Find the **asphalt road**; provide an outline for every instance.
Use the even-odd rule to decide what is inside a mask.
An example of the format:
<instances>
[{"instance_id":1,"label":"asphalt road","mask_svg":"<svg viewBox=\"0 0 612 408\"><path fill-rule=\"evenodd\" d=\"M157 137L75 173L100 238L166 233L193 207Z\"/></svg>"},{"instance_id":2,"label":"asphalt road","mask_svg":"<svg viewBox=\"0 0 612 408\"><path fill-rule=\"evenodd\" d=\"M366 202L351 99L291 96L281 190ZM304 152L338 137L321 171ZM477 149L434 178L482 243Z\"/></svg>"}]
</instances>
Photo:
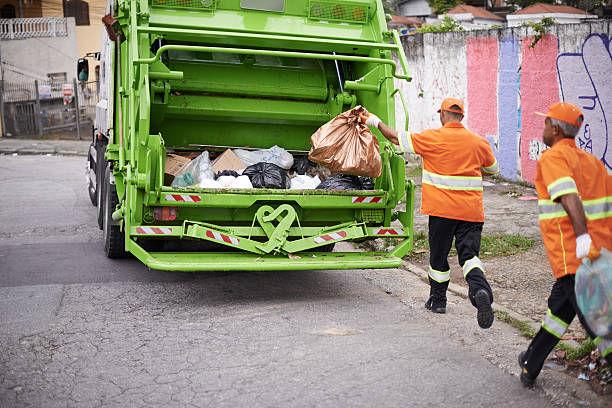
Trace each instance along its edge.
<instances>
[{"instance_id":1,"label":"asphalt road","mask_svg":"<svg viewBox=\"0 0 612 408\"><path fill-rule=\"evenodd\" d=\"M428 289L418 278L404 271L340 271L171 273L150 271L136 260L109 260L103 256L101 237L85 187L84 158L61 156L0 156L0 407L96 407L101 406L142 407L340 407L544 407L553 405L540 391L524 391L516 377L492 364L483 354L484 342L474 334L481 332L473 317L457 325L454 320L473 312L467 301L449 301L449 314L435 317L421 306ZM515 335L507 326L496 322L487 333Z\"/></svg>"}]
</instances>

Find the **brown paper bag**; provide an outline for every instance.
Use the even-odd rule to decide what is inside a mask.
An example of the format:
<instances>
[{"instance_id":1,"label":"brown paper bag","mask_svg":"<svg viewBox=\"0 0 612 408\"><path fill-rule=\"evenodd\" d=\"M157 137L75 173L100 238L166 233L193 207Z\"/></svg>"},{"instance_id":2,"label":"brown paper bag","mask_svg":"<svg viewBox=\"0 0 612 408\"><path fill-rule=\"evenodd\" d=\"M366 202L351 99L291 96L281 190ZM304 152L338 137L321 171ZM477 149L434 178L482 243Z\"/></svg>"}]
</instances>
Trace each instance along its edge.
<instances>
[{"instance_id":1,"label":"brown paper bag","mask_svg":"<svg viewBox=\"0 0 612 408\"><path fill-rule=\"evenodd\" d=\"M334 172L375 178L380 176L382 168L382 162L377 138L361 120L359 116L359 112L365 112L364 108L358 106L350 110L342 113L319 128L311 137L312 146L308 156L311 161L318 163Z\"/></svg>"}]
</instances>

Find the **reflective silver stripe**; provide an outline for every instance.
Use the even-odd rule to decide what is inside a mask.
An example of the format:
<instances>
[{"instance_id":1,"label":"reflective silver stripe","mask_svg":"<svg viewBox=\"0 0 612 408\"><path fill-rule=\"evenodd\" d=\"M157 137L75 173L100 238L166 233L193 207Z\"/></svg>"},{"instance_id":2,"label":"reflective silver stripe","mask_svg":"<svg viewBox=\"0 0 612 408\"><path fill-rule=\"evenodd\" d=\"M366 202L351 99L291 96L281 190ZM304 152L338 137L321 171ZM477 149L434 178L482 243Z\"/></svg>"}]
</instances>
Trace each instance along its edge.
<instances>
[{"instance_id":1,"label":"reflective silver stripe","mask_svg":"<svg viewBox=\"0 0 612 408\"><path fill-rule=\"evenodd\" d=\"M560 217L567 216L567 214L563 207L561 203L556 203L550 200L538 200L538 211L540 220L545 219L556 218Z\"/></svg>"},{"instance_id":2,"label":"reflective silver stripe","mask_svg":"<svg viewBox=\"0 0 612 408\"><path fill-rule=\"evenodd\" d=\"M450 270L448 271L440 271L434 270L430 265L428 275L435 281L442 283L450 280Z\"/></svg>"},{"instance_id":3,"label":"reflective silver stripe","mask_svg":"<svg viewBox=\"0 0 612 408\"><path fill-rule=\"evenodd\" d=\"M463 268L463 273L464 279L468 273L473 269L476 268L480 268L484 273L484 266L483 264L478 257L473 257L464 263Z\"/></svg>"},{"instance_id":4,"label":"reflective silver stripe","mask_svg":"<svg viewBox=\"0 0 612 408\"><path fill-rule=\"evenodd\" d=\"M483 171L490 174L494 174L499 172L499 164L497 160L495 160L494 164L490 166L481 168L482 170Z\"/></svg>"},{"instance_id":5,"label":"reflective silver stripe","mask_svg":"<svg viewBox=\"0 0 612 408\"><path fill-rule=\"evenodd\" d=\"M609 217L612 217L612 201L607 197L601 199L584 201L583 205L587 219L591 220ZM550 200L538 200L538 211L540 220L545 219L558 218L568 216L561 203L556 203Z\"/></svg>"},{"instance_id":6,"label":"reflective silver stripe","mask_svg":"<svg viewBox=\"0 0 612 408\"><path fill-rule=\"evenodd\" d=\"M422 181L423 183L432 185L441 189L459 190L478 191L482 191L482 177L478 176L449 176L436 174L425 170L423 170Z\"/></svg>"},{"instance_id":7,"label":"reflective silver stripe","mask_svg":"<svg viewBox=\"0 0 612 408\"><path fill-rule=\"evenodd\" d=\"M550 196L553 201L560 196L572 193L578 193L578 191L574 180L570 177L563 177L553 182L547 186L548 191Z\"/></svg>"},{"instance_id":8,"label":"reflective silver stripe","mask_svg":"<svg viewBox=\"0 0 612 408\"><path fill-rule=\"evenodd\" d=\"M583 205L588 218L589 219L597 219L609 217L612 217L612 197L603 197L605 198L594 200L587 200L583 202Z\"/></svg>"},{"instance_id":9,"label":"reflective silver stripe","mask_svg":"<svg viewBox=\"0 0 612 408\"><path fill-rule=\"evenodd\" d=\"M415 153L415 151L412 144L411 137L409 133L404 131L400 131L399 134L399 141L401 150L406 153Z\"/></svg>"},{"instance_id":10,"label":"reflective silver stripe","mask_svg":"<svg viewBox=\"0 0 612 408\"><path fill-rule=\"evenodd\" d=\"M566 331L569 324L565 322L561 319L553 315L550 309L548 309L546 317L542 323L542 327L551 334L560 339Z\"/></svg>"}]
</instances>

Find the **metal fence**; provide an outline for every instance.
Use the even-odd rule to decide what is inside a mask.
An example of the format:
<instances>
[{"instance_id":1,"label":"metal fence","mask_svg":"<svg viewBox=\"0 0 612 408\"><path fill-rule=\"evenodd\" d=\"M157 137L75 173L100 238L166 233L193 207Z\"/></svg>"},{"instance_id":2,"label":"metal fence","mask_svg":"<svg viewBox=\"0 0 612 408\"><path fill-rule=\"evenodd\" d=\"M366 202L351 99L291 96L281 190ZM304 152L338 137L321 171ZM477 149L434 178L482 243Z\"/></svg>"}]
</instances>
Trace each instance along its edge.
<instances>
[{"instance_id":1,"label":"metal fence","mask_svg":"<svg viewBox=\"0 0 612 408\"><path fill-rule=\"evenodd\" d=\"M9 136L34 136L43 137L48 134L60 132L64 134L68 133L81 139L82 130L90 129L95 119L95 107L98 101L98 85L97 81L87 82L78 82L74 80L70 82L44 81L35 81L18 83L4 82L0 84L0 107L2 118L4 135Z\"/></svg>"},{"instance_id":2,"label":"metal fence","mask_svg":"<svg viewBox=\"0 0 612 408\"><path fill-rule=\"evenodd\" d=\"M0 19L0 39L20 39L38 37L49 37L68 36L67 22L66 18L16 18L14 19Z\"/></svg>"}]
</instances>

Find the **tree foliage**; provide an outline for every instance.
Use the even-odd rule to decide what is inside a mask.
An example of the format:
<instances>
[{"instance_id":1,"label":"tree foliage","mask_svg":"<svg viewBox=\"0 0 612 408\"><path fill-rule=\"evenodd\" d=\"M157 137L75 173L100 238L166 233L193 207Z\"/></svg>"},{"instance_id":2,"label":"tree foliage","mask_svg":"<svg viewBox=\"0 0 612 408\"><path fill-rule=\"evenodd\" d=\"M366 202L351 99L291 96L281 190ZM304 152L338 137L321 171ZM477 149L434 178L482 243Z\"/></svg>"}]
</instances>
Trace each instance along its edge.
<instances>
[{"instance_id":1,"label":"tree foliage","mask_svg":"<svg viewBox=\"0 0 612 408\"><path fill-rule=\"evenodd\" d=\"M427 2L434 12L434 13L439 15L444 14L456 6L465 3L461 0L427 0Z\"/></svg>"},{"instance_id":2,"label":"tree foliage","mask_svg":"<svg viewBox=\"0 0 612 408\"><path fill-rule=\"evenodd\" d=\"M453 19L446 15L443 20L437 25L425 24L416 31L420 33L437 32L447 32L464 31L463 27Z\"/></svg>"}]
</instances>

